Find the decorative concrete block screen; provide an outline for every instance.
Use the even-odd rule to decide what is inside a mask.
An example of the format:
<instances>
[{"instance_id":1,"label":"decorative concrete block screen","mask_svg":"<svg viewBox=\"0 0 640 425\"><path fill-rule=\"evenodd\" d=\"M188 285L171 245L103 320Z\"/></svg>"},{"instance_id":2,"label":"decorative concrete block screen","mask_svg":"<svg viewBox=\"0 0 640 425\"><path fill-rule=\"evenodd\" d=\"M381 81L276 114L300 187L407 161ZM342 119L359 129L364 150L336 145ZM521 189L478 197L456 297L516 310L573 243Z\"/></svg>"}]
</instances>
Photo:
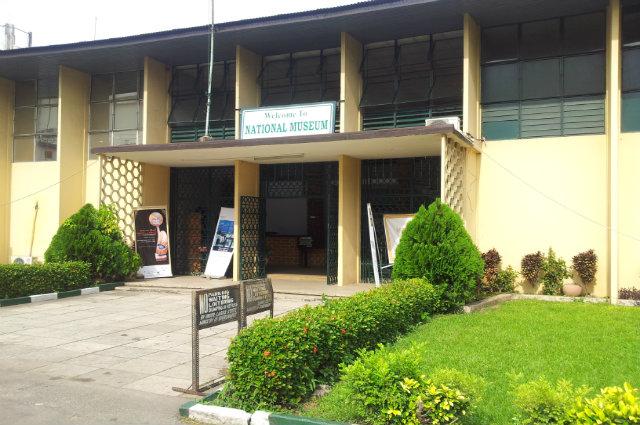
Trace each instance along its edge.
<instances>
[{"instance_id":1,"label":"decorative concrete block screen","mask_svg":"<svg viewBox=\"0 0 640 425\"><path fill-rule=\"evenodd\" d=\"M130 245L135 239L134 218L133 209L142 205L142 164L135 162L121 159L114 157L101 157L101 189L100 200L101 204L112 204L116 207L116 211L125 242Z\"/></svg>"},{"instance_id":2,"label":"decorative concrete block screen","mask_svg":"<svg viewBox=\"0 0 640 425\"><path fill-rule=\"evenodd\" d=\"M464 180L466 153L465 148L458 143L450 139L447 139L444 152L442 152L443 158L443 176L444 180L443 185L442 200L461 216L464 221L463 208Z\"/></svg>"}]
</instances>

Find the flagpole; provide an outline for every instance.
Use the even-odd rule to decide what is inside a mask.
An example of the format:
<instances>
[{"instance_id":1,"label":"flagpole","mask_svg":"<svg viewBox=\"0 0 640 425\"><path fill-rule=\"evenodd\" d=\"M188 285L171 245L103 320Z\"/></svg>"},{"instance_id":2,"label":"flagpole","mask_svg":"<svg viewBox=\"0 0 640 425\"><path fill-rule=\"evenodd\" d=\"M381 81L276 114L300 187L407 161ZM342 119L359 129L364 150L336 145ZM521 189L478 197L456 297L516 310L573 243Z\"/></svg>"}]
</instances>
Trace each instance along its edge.
<instances>
[{"instance_id":1,"label":"flagpole","mask_svg":"<svg viewBox=\"0 0 640 425\"><path fill-rule=\"evenodd\" d=\"M205 133L201 140L212 140L213 138L209 136L209 124L211 104L212 104L211 99L212 82L213 74L214 52L214 0L211 0L211 17L210 40L210 47L209 70L207 96L206 122L205 123Z\"/></svg>"}]
</instances>

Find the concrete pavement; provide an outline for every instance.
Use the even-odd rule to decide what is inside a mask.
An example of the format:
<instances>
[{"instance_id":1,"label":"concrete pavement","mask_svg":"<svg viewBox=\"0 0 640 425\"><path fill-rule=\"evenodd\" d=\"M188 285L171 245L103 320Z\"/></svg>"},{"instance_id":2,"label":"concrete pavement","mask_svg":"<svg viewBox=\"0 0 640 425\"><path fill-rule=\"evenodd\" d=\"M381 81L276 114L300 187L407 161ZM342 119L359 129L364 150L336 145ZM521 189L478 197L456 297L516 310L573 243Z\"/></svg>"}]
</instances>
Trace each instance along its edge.
<instances>
[{"instance_id":1,"label":"concrete pavement","mask_svg":"<svg viewBox=\"0 0 640 425\"><path fill-rule=\"evenodd\" d=\"M144 291L121 290L44 302L0 308L0 412L0 424L31 423L178 423L178 406L193 397L172 391L173 386L187 388L191 383L191 301L188 287L174 293L148 289ZM237 333L237 324L232 323L200 331L200 384L223 375L226 367L225 356L230 340ZM321 303L318 294L292 295L292 291L275 294L275 316L304 305ZM320 294L328 286L318 285ZM165 279L162 284L176 286ZM265 317L263 313L254 317ZM223 281L217 284L231 284Z\"/></svg>"}]
</instances>

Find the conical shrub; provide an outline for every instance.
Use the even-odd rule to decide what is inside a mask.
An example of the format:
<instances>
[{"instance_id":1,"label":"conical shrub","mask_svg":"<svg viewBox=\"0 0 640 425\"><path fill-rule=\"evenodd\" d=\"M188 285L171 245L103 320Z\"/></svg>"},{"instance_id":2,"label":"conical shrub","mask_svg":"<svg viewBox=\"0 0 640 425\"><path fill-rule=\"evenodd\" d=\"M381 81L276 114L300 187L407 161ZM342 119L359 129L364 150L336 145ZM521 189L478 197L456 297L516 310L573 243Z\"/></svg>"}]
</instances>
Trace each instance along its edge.
<instances>
[{"instance_id":1,"label":"conical shrub","mask_svg":"<svg viewBox=\"0 0 640 425\"><path fill-rule=\"evenodd\" d=\"M440 309L447 312L475 298L476 286L483 275L484 265L481 254L464 227L461 217L448 206L438 199L426 209L422 205L414 218L406 226L396 250L396 256L392 274L393 279L425 278L439 291L441 302Z\"/></svg>"}]
</instances>

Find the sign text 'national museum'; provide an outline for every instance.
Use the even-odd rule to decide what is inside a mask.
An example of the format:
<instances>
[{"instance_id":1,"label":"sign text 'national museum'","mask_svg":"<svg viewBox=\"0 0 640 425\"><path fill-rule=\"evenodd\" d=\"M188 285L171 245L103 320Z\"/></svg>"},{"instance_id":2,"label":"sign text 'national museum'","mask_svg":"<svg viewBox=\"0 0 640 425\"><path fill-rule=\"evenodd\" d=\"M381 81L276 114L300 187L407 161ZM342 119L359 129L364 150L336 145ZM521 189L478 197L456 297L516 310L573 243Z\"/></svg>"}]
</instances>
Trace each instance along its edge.
<instances>
[{"instance_id":1,"label":"sign text 'national museum'","mask_svg":"<svg viewBox=\"0 0 640 425\"><path fill-rule=\"evenodd\" d=\"M322 103L304 104L273 107L251 108L241 109L240 139L248 139L329 134L334 133L336 102L323 102Z\"/></svg>"}]
</instances>

